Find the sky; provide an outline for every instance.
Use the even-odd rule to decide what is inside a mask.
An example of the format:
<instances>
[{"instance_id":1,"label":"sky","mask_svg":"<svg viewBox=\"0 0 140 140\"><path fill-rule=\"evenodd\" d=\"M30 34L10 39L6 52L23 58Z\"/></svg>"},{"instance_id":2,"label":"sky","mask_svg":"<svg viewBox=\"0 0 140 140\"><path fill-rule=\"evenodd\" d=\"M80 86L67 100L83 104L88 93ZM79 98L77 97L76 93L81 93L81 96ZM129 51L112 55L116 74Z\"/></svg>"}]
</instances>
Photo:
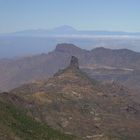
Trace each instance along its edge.
<instances>
[{"instance_id":1,"label":"sky","mask_svg":"<svg viewBox=\"0 0 140 140\"><path fill-rule=\"evenodd\" d=\"M140 0L0 0L0 33L14 32L29 29L48 29L64 25L68 25L80 30L102 30L117 31L140 32Z\"/></svg>"}]
</instances>

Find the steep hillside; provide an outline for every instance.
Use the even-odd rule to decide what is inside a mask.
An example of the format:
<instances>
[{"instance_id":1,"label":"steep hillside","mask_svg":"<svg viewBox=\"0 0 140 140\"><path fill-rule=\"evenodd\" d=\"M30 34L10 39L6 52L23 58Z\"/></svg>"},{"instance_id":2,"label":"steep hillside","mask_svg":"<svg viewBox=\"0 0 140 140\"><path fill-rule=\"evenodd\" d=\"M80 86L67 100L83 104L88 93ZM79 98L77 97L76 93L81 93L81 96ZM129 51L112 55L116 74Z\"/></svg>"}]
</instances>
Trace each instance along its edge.
<instances>
[{"instance_id":1,"label":"steep hillside","mask_svg":"<svg viewBox=\"0 0 140 140\"><path fill-rule=\"evenodd\" d=\"M0 140L72 140L77 139L74 137L69 135L63 134L56 130L54 130L47 125L36 121L32 118L26 115L25 112L26 111L19 110L18 108L11 104L7 102L6 98L1 95L0 100Z\"/></svg>"},{"instance_id":2,"label":"steep hillside","mask_svg":"<svg viewBox=\"0 0 140 140\"><path fill-rule=\"evenodd\" d=\"M128 89L124 87L114 83L110 84L101 84L95 80L93 80L88 77L79 69L78 60L77 58L73 56L70 64L67 68L56 73L53 77L46 81L42 81L36 82L30 84L26 84L22 86L11 91L10 96L11 96L10 101L17 106L27 109L29 114L37 120L39 120L43 122L47 122L48 125L54 128L62 131L66 133L75 135L85 139L112 140L140 140L140 104L133 101L132 93Z\"/></svg>"}]
</instances>

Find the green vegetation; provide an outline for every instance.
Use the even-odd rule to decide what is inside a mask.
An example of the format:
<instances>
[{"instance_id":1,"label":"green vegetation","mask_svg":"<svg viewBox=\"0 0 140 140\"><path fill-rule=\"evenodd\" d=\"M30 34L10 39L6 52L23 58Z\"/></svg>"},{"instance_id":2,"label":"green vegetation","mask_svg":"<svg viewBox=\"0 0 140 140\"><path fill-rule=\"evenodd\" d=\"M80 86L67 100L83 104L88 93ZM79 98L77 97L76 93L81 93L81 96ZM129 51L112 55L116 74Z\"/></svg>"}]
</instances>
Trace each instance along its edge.
<instances>
[{"instance_id":1,"label":"green vegetation","mask_svg":"<svg viewBox=\"0 0 140 140\"><path fill-rule=\"evenodd\" d=\"M25 114L23 111L19 110L14 106L8 103L1 100L0 101L0 140L72 140L76 138L74 137L69 135L63 134L56 130L54 130L45 124L43 124L34 120L26 115Z\"/></svg>"}]
</instances>

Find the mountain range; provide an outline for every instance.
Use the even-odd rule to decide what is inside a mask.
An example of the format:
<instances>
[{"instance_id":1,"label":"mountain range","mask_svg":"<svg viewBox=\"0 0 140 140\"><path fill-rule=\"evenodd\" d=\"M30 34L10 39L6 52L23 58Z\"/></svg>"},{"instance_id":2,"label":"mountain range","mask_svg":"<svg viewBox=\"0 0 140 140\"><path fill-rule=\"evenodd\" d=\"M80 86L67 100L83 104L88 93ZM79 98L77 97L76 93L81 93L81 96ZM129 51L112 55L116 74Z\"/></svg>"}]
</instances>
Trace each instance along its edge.
<instances>
[{"instance_id":1,"label":"mountain range","mask_svg":"<svg viewBox=\"0 0 140 140\"><path fill-rule=\"evenodd\" d=\"M118 49L127 48L136 51L140 52L140 47L139 49L140 43L139 33L129 33L125 32L105 31L91 31L93 30L87 31L81 31L69 26L61 26L56 28L47 30L46 29L28 30L11 33L4 34L0 34L0 58L8 58L19 57L28 55L32 55L45 52L47 53L55 49L56 44L65 42L77 45L84 49L90 50L97 47L102 47L114 49ZM6 50L10 50L10 52L8 51Z\"/></svg>"},{"instance_id":2,"label":"mountain range","mask_svg":"<svg viewBox=\"0 0 140 140\"><path fill-rule=\"evenodd\" d=\"M36 29L20 31L6 34L3 35L7 35L24 36L50 36L48 37L55 36L53 37L58 36L63 36L67 37L67 36L71 37L73 36L77 37L84 36L82 37L86 36L84 37L88 36L86 37L90 36L88 37L95 36L123 36L121 37L126 36L140 36L140 33L138 32L131 32L115 31L107 31L85 30L78 30L72 27L67 25L65 25L51 29Z\"/></svg>"},{"instance_id":3,"label":"mountain range","mask_svg":"<svg viewBox=\"0 0 140 140\"><path fill-rule=\"evenodd\" d=\"M96 48L90 51L82 49L72 44L67 44L63 43L65 44L58 44L55 49L55 50L47 54L43 54L30 56L21 58L11 59L0 59L0 88L2 91L6 91L28 82L31 82L35 80L46 79L50 77L56 72L60 69L62 69L67 66L68 66L68 62L70 59L72 55L73 55L79 58L80 68L88 74L89 76L102 81L116 81L129 87L135 89L139 90L140 78L140 53L136 52L126 49L120 49L116 50L108 49L102 47L98 48Z\"/></svg>"}]
</instances>

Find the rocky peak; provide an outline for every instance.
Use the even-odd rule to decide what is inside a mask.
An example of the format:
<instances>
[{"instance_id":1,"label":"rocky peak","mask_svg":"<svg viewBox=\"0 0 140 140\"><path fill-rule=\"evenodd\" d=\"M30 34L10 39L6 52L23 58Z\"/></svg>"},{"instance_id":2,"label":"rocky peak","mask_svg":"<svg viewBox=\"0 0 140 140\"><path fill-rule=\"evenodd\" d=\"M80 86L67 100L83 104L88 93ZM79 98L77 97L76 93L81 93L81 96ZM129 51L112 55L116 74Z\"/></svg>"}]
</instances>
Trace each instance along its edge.
<instances>
[{"instance_id":1,"label":"rocky peak","mask_svg":"<svg viewBox=\"0 0 140 140\"><path fill-rule=\"evenodd\" d=\"M74 68L79 69L79 65L78 58L74 56L71 57L70 65L68 65L72 68Z\"/></svg>"},{"instance_id":2,"label":"rocky peak","mask_svg":"<svg viewBox=\"0 0 140 140\"><path fill-rule=\"evenodd\" d=\"M57 44L56 49L55 47L55 52L59 52L72 54L79 53L83 52L83 50L72 44L64 43L60 43L62 44Z\"/></svg>"}]
</instances>

